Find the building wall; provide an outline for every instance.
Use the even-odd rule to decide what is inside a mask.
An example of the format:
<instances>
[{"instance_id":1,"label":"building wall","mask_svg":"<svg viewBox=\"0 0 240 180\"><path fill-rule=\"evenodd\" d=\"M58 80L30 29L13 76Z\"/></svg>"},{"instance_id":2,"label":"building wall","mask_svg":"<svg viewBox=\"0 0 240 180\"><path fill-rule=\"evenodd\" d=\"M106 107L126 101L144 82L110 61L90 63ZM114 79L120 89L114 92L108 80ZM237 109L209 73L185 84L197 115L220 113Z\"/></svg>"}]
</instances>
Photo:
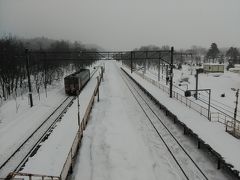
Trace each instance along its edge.
<instances>
[{"instance_id":1,"label":"building wall","mask_svg":"<svg viewBox=\"0 0 240 180\"><path fill-rule=\"evenodd\" d=\"M222 64L203 64L203 68L205 72L224 72L224 65Z\"/></svg>"}]
</instances>

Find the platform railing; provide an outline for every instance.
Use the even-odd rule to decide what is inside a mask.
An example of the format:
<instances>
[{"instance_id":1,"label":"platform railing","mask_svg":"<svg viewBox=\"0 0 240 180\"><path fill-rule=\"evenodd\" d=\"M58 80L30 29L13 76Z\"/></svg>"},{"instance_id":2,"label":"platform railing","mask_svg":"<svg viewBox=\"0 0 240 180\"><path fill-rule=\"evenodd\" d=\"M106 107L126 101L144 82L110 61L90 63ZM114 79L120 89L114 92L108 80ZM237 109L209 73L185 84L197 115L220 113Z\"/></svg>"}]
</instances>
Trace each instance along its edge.
<instances>
[{"instance_id":1,"label":"platform railing","mask_svg":"<svg viewBox=\"0 0 240 180\"><path fill-rule=\"evenodd\" d=\"M239 121L235 121L235 125L233 121L227 121L226 126L226 132L227 132L238 138L240 138L240 122Z\"/></svg>"},{"instance_id":2,"label":"platform railing","mask_svg":"<svg viewBox=\"0 0 240 180\"><path fill-rule=\"evenodd\" d=\"M83 136L83 132L86 128L91 110L94 104L95 98L96 95L99 102L99 88L100 84L103 79L103 75L104 69L101 68L101 72L97 78L97 83L94 90L88 105L85 113L83 117L76 135L72 144L72 145L62 169L60 176L60 179L63 180L67 179L68 174L72 172L73 168L76 158L77 153Z\"/></svg>"},{"instance_id":3,"label":"platform railing","mask_svg":"<svg viewBox=\"0 0 240 180\"><path fill-rule=\"evenodd\" d=\"M33 174L29 173L13 172L15 173L11 173L12 178L10 179L24 179L28 180L26 179L31 180L60 180L60 177L56 176L47 175Z\"/></svg>"},{"instance_id":4,"label":"platform railing","mask_svg":"<svg viewBox=\"0 0 240 180\"><path fill-rule=\"evenodd\" d=\"M66 180L68 176L68 174L72 172L74 163L75 163L76 158L83 134L83 132L86 128L91 110L94 104L95 98L96 95L99 102L99 87L101 83L102 80L103 82L103 75L104 69L105 68L101 67L101 71L98 77L97 78L97 83L95 87L92 95L84 115L78 129L69 152L67 156L64 164L62 168L61 172L59 176L43 175L27 173L15 172L10 173L9 175L9 179L19 178L21 179L38 180Z\"/></svg>"},{"instance_id":5,"label":"platform railing","mask_svg":"<svg viewBox=\"0 0 240 180\"><path fill-rule=\"evenodd\" d=\"M173 98L177 99L179 101L184 104L188 107L199 113L201 115L207 118L208 118L208 109L201 105L200 105L197 103L174 91L173 92ZM218 112L210 112L210 120L213 122L218 122L223 124L227 126L227 122L234 122L234 118L230 116L227 114L220 112L216 111ZM134 73L138 75L152 84L156 86L164 92L168 93L169 95L170 91L169 87L166 86L153 79L146 76L144 74L137 71L134 71ZM239 124L240 121L236 120ZM126 66L124 67L128 68L130 67Z\"/></svg>"},{"instance_id":6,"label":"platform railing","mask_svg":"<svg viewBox=\"0 0 240 180\"><path fill-rule=\"evenodd\" d=\"M238 138L240 138L240 121L235 119L229 115L222 112L216 111L218 112L210 112L210 121L212 122L216 122L224 124L227 132ZM172 97L176 99L187 106L188 107L194 110L200 114L208 119L208 109L191 100L180 94L174 91L173 90ZM157 87L163 91L169 94L170 90L168 87L162 84L157 81L152 79L137 71L134 71L134 73L138 75L144 79ZM124 67L128 68L130 67L126 66Z\"/></svg>"},{"instance_id":7,"label":"platform railing","mask_svg":"<svg viewBox=\"0 0 240 180\"><path fill-rule=\"evenodd\" d=\"M184 96L174 91L173 90L172 97L176 99L180 102L184 104L188 107L194 110L204 117L208 118L208 109L187 98ZM166 86L148 77L143 75L143 74L139 72L134 72L138 75L152 84L156 86L164 92L165 92L169 94L170 91L169 87Z\"/></svg>"}]
</instances>

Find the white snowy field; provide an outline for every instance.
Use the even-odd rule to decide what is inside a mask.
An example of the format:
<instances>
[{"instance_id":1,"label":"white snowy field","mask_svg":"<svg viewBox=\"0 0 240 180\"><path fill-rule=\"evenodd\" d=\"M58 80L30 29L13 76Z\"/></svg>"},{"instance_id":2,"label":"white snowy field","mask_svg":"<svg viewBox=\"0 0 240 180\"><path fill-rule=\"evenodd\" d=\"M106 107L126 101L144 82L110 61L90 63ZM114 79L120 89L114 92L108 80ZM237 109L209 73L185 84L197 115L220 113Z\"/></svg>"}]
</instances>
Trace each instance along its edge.
<instances>
[{"instance_id":1,"label":"white snowy field","mask_svg":"<svg viewBox=\"0 0 240 180\"><path fill-rule=\"evenodd\" d=\"M127 87L120 75L120 70L116 63L111 61L106 63L106 70L104 76L104 81L100 87L100 102L94 105L88 125L84 133L79 154L77 158L73 173L69 179L99 180L138 179L138 180L165 179L169 179L173 180L180 179L186 179L166 148L148 121L146 116ZM218 175L219 176L213 177L217 170L213 164L213 169L207 171L211 174L212 179L227 179ZM207 162L204 166L210 166ZM201 159L200 161L205 161Z\"/></svg>"},{"instance_id":2,"label":"white snowy field","mask_svg":"<svg viewBox=\"0 0 240 180\"><path fill-rule=\"evenodd\" d=\"M40 94L40 100L38 95L34 94L33 97L33 103L34 105L31 109L29 105L27 94L26 94L21 97L19 97L15 100L11 99L1 104L0 111L0 165L6 161L9 156L23 143L42 122L55 110L66 97L64 89L63 80L56 85L49 87L47 93L47 98L44 92ZM93 72L93 67L90 67L90 72ZM99 65L97 63L93 65Z\"/></svg>"},{"instance_id":3,"label":"white snowy field","mask_svg":"<svg viewBox=\"0 0 240 180\"><path fill-rule=\"evenodd\" d=\"M63 167L69 153L78 129L78 115L77 98L72 105L68 109L61 119L55 126L52 132L46 140L39 145L41 145L37 152L34 156L29 158L27 162L21 172L26 173L31 173L36 174L47 175L60 176ZM99 75L99 71L97 71L81 92L79 96L80 112L80 121L85 113L88 105L93 94L95 88L97 84L97 76Z\"/></svg>"},{"instance_id":4,"label":"white snowy field","mask_svg":"<svg viewBox=\"0 0 240 180\"><path fill-rule=\"evenodd\" d=\"M85 131L80 150L72 176L69 178L76 179L95 180L107 179L111 180L124 179L150 179L185 179L181 172L165 147L155 135L151 128L146 125L146 117L124 83L120 75L120 70L114 61L105 61L106 65L106 70L104 76L104 80L100 87L100 102L95 103L89 123ZM47 100L42 94L39 102L35 96L35 103L33 108L29 108L26 97L22 100L18 100L20 106L16 114L15 101L10 101L4 104L0 109L0 163L40 124L66 97L62 86L48 92ZM235 169L240 170L240 160L238 157L238 149L240 149L240 142L225 132L224 126L219 123L211 123L206 119L182 104L169 98L167 94L133 73L132 76L146 88L163 104L191 129L223 156L226 161L234 166ZM69 110L57 124L52 133L47 140L43 142L35 155L28 160L22 172L51 175L59 175L64 162L77 130L77 104L76 100ZM80 99L80 116L82 117L90 94L93 86L94 77L82 92ZM216 172L209 172L213 174Z\"/></svg>"},{"instance_id":5,"label":"white snowy field","mask_svg":"<svg viewBox=\"0 0 240 180\"><path fill-rule=\"evenodd\" d=\"M94 106L88 126L84 133L79 155L76 162L72 179L96 180L112 180L123 179L128 180L133 179L144 180L159 179L160 176L163 179L184 179L184 178L177 166L167 151L161 143L155 143L155 148L151 149L150 142L141 126L141 122L146 122L146 117L130 93L119 74L120 69L116 65L114 62L107 62L104 77L104 81L100 87L100 102ZM159 139L154 139L151 141L159 141Z\"/></svg>"},{"instance_id":6,"label":"white snowy field","mask_svg":"<svg viewBox=\"0 0 240 180\"><path fill-rule=\"evenodd\" d=\"M236 89L240 89L240 74L231 72L225 69L225 73L200 73L198 77L199 77L198 82L198 89L211 89L211 104L221 111L233 117L235 106L236 96L236 91L233 91L232 88ZM195 67L191 67L187 65L183 65L182 70L173 69L174 73L173 79L175 87L173 87L173 90L183 95L186 88L194 90L196 86L196 80L195 75L196 73L195 68L200 68L196 66ZM208 94L205 92L199 92L199 99L197 103L203 106L207 107L208 99ZM155 80L158 80L158 76L157 69L148 69L145 75ZM164 71L164 76L160 72L161 75L160 83L166 84L165 81L165 69ZM188 79L188 82L179 82L184 79ZM238 115L237 119L240 120L240 115ZM222 94L225 94L225 97L221 97ZM212 108L212 112L217 110ZM240 114L240 110L238 110L238 114ZM180 87L179 84L184 84ZM194 98L191 99L195 100ZM205 103L201 102L204 101ZM161 71L162 73L162 68Z\"/></svg>"},{"instance_id":7,"label":"white snowy field","mask_svg":"<svg viewBox=\"0 0 240 180\"><path fill-rule=\"evenodd\" d=\"M229 134L225 132L225 127L222 123L212 122L209 121L198 113L192 110L184 105L178 101L174 99L169 98L169 95L164 92L157 87L142 78L134 73L131 74L130 70L124 67L123 67L131 76L152 94L162 104L170 111L177 116L178 119L185 124L204 141L208 144L217 152L223 157L226 162L233 165L236 170L240 171L240 159L239 157L240 141Z\"/></svg>"},{"instance_id":8,"label":"white snowy field","mask_svg":"<svg viewBox=\"0 0 240 180\"><path fill-rule=\"evenodd\" d=\"M47 99L43 93L41 96L41 100L39 101L37 96L34 96L33 103L34 101L34 105L31 109L28 104L28 98L24 97L23 99L19 98L18 102L20 105L18 112L16 114L15 101L11 100L3 105L0 109L0 116L1 120L0 127L0 165L18 148L20 144L24 142L35 129L52 113L54 109L58 107L61 102L66 98L63 87L61 86L48 92L48 96Z\"/></svg>"}]
</instances>

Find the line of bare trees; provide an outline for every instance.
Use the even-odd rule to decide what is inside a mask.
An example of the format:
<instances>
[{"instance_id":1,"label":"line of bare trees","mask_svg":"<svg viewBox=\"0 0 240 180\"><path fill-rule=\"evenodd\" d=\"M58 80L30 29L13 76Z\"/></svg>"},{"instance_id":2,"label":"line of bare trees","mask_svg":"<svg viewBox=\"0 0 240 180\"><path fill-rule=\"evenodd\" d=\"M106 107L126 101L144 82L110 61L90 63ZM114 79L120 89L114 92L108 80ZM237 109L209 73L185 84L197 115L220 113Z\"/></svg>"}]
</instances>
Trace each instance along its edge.
<instances>
[{"instance_id":1,"label":"line of bare trees","mask_svg":"<svg viewBox=\"0 0 240 180\"><path fill-rule=\"evenodd\" d=\"M174 55L174 62L178 67L176 68L181 68L181 64L185 63L188 64L201 65L204 61L205 63L210 62L221 63L228 62L228 67L234 67L235 64L239 64L240 62L240 49L235 47L225 48L220 48L219 50L216 43L212 43L209 49L200 46L196 46L194 44L190 49L184 50L177 50L178 54L179 55ZM151 45L147 46L143 46L139 48L133 49L133 51L149 51L166 50L170 50L170 47L166 45L162 46L161 48L157 46ZM133 61L133 66L137 65L139 66L143 66L148 68L149 66L156 67L158 62L159 61L149 60L136 60L136 57L134 63ZM186 54L192 54L192 56L182 56L180 55L181 53ZM125 61L127 62L123 62L130 66L130 61ZM168 62L169 58L170 57L166 57L165 58Z\"/></svg>"},{"instance_id":2,"label":"line of bare trees","mask_svg":"<svg viewBox=\"0 0 240 180\"><path fill-rule=\"evenodd\" d=\"M0 39L0 100L6 100L10 97L16 97L22 95L28 91L27 86L28 86L27 81L26 67L27 55L29 59L29 68L32 86L34 92L40 94L40 89L45 89L46 96L48 86L55 82L61 81L64 75L68 74L82 67L88 66L95 62L93 60L83 61L84 58L76 52L87 51L96 51L96 49L88 49L84 47L85 46L78 42L71 43L67 41L55 41L44 38L41 38L41 41L37 42L36 43L36 39L31 41L21 40L10 36ZM29 54L24 53L26 48L31 49Z\"/></svg>"}]
</instances>

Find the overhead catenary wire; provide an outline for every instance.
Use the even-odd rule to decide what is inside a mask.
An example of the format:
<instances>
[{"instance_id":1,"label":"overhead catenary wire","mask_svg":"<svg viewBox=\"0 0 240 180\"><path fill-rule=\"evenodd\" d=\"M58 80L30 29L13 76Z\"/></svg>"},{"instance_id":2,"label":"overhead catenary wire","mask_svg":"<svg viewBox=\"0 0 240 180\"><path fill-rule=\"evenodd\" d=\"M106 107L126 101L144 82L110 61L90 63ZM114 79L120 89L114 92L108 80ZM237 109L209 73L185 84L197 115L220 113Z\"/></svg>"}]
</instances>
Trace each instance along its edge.
<instances>
[{"instance_id":1,"label":"overhead catenary wire","mask_svg":"<svg viewBox=\"0 0 240 180\"><path fill-rule=\"evenodd\" d=\"M218 101L214 99L211 99L211 100L224 106L227 108L231 109L233 111L228 110L224 108L219 105L215 104L215 106L217 106L223 109L232 113L234 110L234 108L230 106ZM207 97L207 96L201 93L199 94L202 96ZM240 110L237 111L240 113ZM214 104L213 102L212 104Z\"/></svg>"},{"instance_id":2,"label":"overhead catenary wire","mask_svg":"<svg viewBox=\"0 0 240 180\"><path fill-rule=\"evenodd\" d=\"M212 105L212 102L210 106L214 109L215 109L219 112L224 114L232 118L233 118L233 116L229 114L228 114L225 112L224 112L221 110ZM197 99L205 104L209 104L208 103L205 99L199 98ZM238 115L236 116L240 118L240 116ZM226 111L227 111L227 110L226 109ZM229 110L229 112L230 112L230 111ZM231 111L231 113L232 113L232 112Z\"/></svg>"},{"instance_id":3,"label":"overhead catenary wire","mask_svg":"<svg viewBox=\"0 0 240 180\"><path fill-rule=\"evenodd\" d=\"M163 137L162 137L160 133L155 126L151 119L148 115L146 111L141 104L137 98L133 91L128 84L124 78L122 77L127 86L130 91L141 108L151 124L155 130L158 135L161 139L171 155L183 173L186 178L186 179L190 179L189 178L184 170L176 158L166 142L165 141ZM196 167L199 171L204 177L206 179L208 179L201 169L198 166L191 157L186 151L184 148L174 136L168 128L162 121L150 106L146 101L140 94L132 84L132 86L135 91L141 98L145 103L147 106L156 117L159 121L164 127L171 136L180 147L183 151L188 157L191 161Z\"/></svg>"},{"instance_id":4,"label":"overhead catenary wire","mask_svg":"<svg viewBox=\"0 0 240 180\"><path fill-rule=\"evenodd\" d=\"M226 107L230 109L232 109L232 111L229 110L216 104L216 103L211 102L211 105L210 106L214 109L228 116L232 117L233 112L234 112L233 108L227 105L216 100L211 98L211 101L214 101L220 104L221 104ZM202 98L198 99L205 104L209 104L208 103L205 99L200 99ZM175 85L172 85L176 88L183 92L184 92L186 91L182 89ZM149 71L152 75L156 76L157 75L153 72ZM201 95L207 97L201 93L198 93ZM236 116L240 118L240 116L238 115ZM237 112L239 112L240 113L239 109Z\"/></svg>"}]
</instances>

